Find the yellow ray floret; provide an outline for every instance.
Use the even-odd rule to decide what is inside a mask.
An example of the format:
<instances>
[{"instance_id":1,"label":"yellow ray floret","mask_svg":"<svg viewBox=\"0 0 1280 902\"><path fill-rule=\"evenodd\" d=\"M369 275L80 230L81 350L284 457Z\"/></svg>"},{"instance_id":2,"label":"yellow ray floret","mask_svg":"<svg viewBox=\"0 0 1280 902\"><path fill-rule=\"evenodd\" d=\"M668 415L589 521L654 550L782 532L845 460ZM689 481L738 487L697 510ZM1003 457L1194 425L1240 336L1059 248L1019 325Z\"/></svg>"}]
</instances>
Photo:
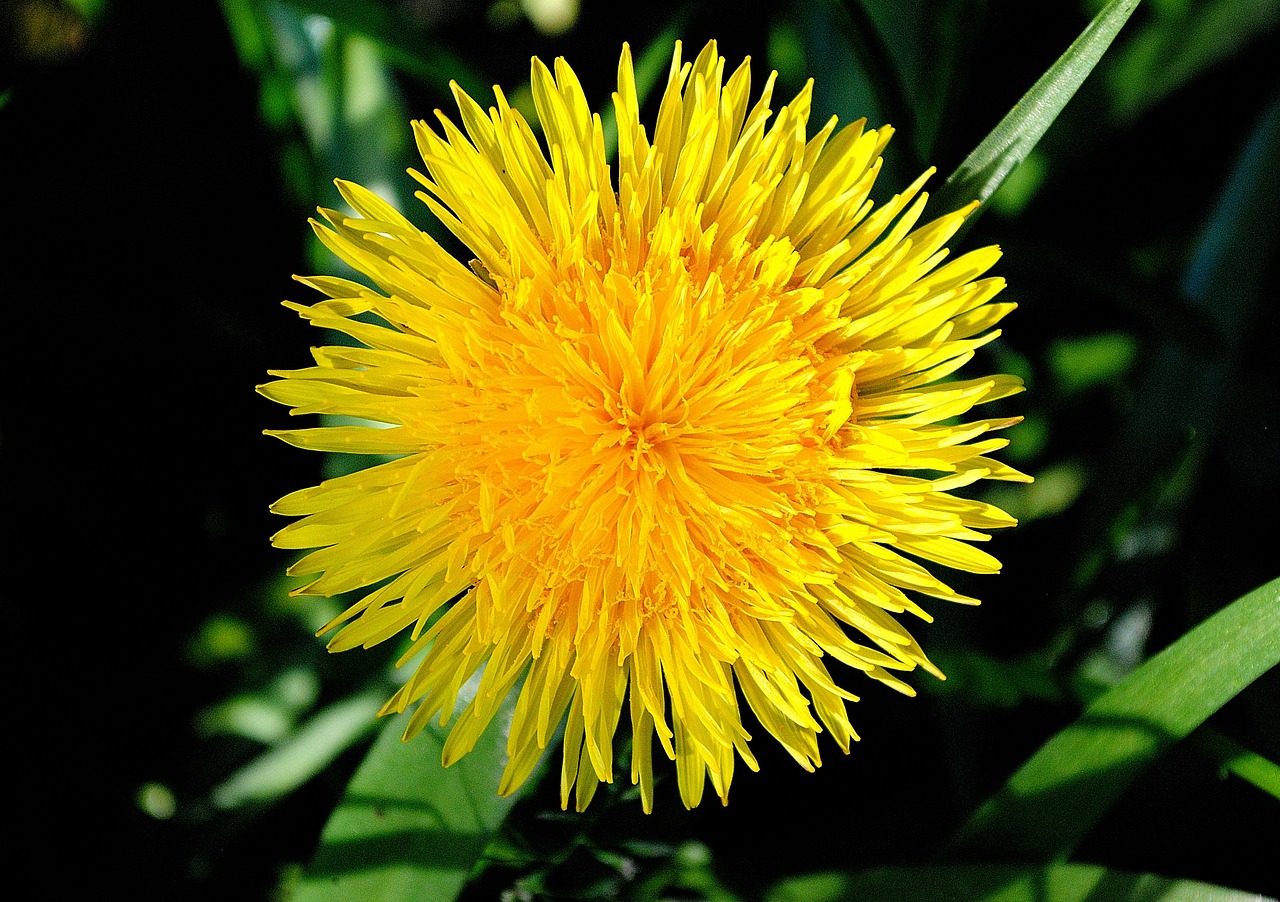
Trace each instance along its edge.
<instances>
[{"instance_id":1,"label":"yellow ray floret","mask_svg":"<svg viewBox=\"0 0 1280 902\"><path fill-rule=\"evenodd\" d=\"M713 42L688 64L677 44L652 135L641 123L630 54L624 46L618 72L616 165L607 162L602 128L568 64L533 61L531 84L545 145L498 89L488 111L454 86L461 119L412 124L425 167L418 196L476 258L466 266L370 191L345 181L337 185L355 215L323 209L318 237L373 286L322 276L302 280L329 299L293 308L315 325L347 334L361 346L317 348L314 367L276 372L261 393L302 413L336 414L358 423L273 432L298 447L393 456L392 461L288 495L273 510L297 519L273 538L278 547L310 550L290 571L314 578L301 592L326 596L363 589L368 593L329 626L335 652L407 635L416 669L384 710L411 713L406 739L435 717L451 726L445 764L467 753L508 694L518 692L500 792L518 788L563 723L562 802L584 808L600 783L614 781L614 737L626 706L632 738L631 776L648 811L654 802L653 740L675 764L683 803L698 804L707 781L726 800L736 757L756 769L739 703L806 769L820 764L819 733L827 730L845 752L855 736L831 661L911 694L894 673L933 666L895 614L929 618L913 595L967 602L924 565L994 573L1000 564L973 544L1014 521L995 507L949 493L982 478L1027 479L988 455L1006 443L992 434L1016 419L957 420L975 406L1021 390L1012 376L954 378L1013 305L991 303L1004 282L984 275L1000 255L989 247L949 261L946 247L968 210L922 223L924 177L877 209L868 198L891 130L829 122L809 137L810 88L774 112L772 76L752 104L748 62L728 74ZM458 711L463 684L482 670L475 697Z\"/></svg>"}]
</instances>

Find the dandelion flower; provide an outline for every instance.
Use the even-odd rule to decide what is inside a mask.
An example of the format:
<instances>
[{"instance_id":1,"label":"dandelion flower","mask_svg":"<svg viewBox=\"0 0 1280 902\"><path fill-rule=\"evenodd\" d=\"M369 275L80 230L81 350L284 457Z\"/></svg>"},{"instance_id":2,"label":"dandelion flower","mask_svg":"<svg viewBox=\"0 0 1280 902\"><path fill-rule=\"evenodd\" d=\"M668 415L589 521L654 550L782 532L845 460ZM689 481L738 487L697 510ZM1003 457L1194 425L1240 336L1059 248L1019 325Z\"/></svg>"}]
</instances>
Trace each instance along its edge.
<instances>
[{"instance_id":1,"label":"dandelion flower","mask_svg":"<svg viewBox=\"0 0 1280 902\"><path fill-rule=\"evenodd\" d=\"M299 592L326 597L363 589L367 593L325 628L336 652L408 635L403 662L419 661L383 713L412 710L406 740L434 717L452 725L443 755L446 766L468 752L510 692L517 693L500 793L520 787L563 723L562 804L585 808L601 782L614 781L614 738L624 707L630 716L631 778L652 810L654 738L674 764L683 804L698 805L706 782L726 801L737 758L757 769L740 703L807 770L820 764L819 732L847 752L855 735L831 661L912 695L896 674L919 667L941 676L896 615L927 619L919 595L971 604L925 566L994 573L1000 563L973 545L1015 520L993 506L950 494L980 479L1027 479L986 455L1007 443L990 435L1017 419L957 420L971 408L1021 390L1013 376L952 379L1014 305L991 303L1004 281L983 276L1000 254L989 247L943 262L966 209L920 225L926 175L878 208L868 198L892 129L830 123L807 135L812 85L772 114L773 76L751 104L749 60L729 74L713 42L688 64L677 43L652 136L641 123L631 57L624 46L618 70L616 174L605 150L604 129L568 64L532 62L532 91L545 144L498 88L487 111L454 85L461 126L445 115L412 125L425 167L418 196L475 257L465 266L383 200L356 184L337 183L354 216L323 209L318 237L372 285L326 276L299 279L329 299L291 307L316 326L346 334L359 345L314 349L315 366L280 372L260 391L298 414L340 415L342 424L270 433L302 448L386 456L386 462L285 496L272 509L295 520L272 539L282 549L312 549L289 572L315 578ZM458 712L461 687L480 673L474 697Z\"/></svg>"}]
</instances>

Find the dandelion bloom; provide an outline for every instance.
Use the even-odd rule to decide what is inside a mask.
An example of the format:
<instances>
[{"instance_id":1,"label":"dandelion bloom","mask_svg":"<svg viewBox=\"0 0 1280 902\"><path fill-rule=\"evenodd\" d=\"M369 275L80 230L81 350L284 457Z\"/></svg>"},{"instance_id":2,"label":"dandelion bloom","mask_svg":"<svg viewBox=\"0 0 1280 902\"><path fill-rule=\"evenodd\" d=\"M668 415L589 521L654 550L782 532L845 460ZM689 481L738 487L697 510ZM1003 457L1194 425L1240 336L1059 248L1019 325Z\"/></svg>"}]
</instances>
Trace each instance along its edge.
<instances>
[{"instance_id":1,"label":"dandelion bloom","mask_svg":"<svg viewBox=\"0 0 1280 902\"><path fill-rule=\"evenodd\" d=\"M930 619L912 595L969 603L919 562L990 573L1000 564L971 544L1015 520L993 506L949 494L980 479L1026 479L986 455L1007 443L990 435L1016 419L956 420L974 406L1021 390L1013 376L951 379L1014 305L990 303L1004 282L983 276L1000 254L988 247L943 263L966 209L920 225L925 177L875 210L868 198L890 130L829 122L809 138L810 86L771 116L773 76L752 104L747 60L729 76L713 42L689 65L677 44L652 137L641 124L631 56L624 46L618 71L616 177L606 157L604 130L567 63L532 61L532 91L546 146L498 89L488 112L454 85L461 123L412 124L426 169L418 196L476 258L466 266L366 188L338 182L356 217L325 209L318 237L376 287L329 276L300 279L329 298L309 306L288 304L314 325L350 335L360 346L319 347L312 367L281 372L260 391L299 414L337 414L357 422L271 433L302 448L389 456L391 460L286 496L272 510L298 519L273 537L277 547L311 550L289 572L316 576L300 593L329 596L364 588L368 592L332 623L331 651L371 646L408 632L403 662L420 661L383 713L415 707L404 735L454 717L462 686L482 670L474 697L456 717L443 752L446 765L468 752L509 693L519 685L500 793L521 786L563 722L562 803L586 807L600 783L614 780L613 739L625 704L631 721L631 775L647 811L653 806L653 737L674 762L684 805L698 805L706 780L726 800L737 756L755 770L738 693L761 725L807 770L821 763L817 735L825 729L844 752L855 735L830 660L912 695L894 672L935 668L894 614Z\"/></svg>"}]
</instances>

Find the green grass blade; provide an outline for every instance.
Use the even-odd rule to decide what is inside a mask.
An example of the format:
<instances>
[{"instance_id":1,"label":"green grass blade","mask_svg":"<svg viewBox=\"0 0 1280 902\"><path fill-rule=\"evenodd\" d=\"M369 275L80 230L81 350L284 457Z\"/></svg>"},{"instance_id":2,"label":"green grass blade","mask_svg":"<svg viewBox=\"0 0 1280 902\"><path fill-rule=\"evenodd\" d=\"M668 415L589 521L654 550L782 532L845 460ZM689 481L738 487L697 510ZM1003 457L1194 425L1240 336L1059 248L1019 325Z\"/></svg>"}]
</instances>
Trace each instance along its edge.
<instances>
[{"instance_id":1,"label":"green grass blade","mask_svg":"<svg viewBox=\"0 0 1280 902\"><path fill-rule=\"evenodd\" d=\"M1254 752L1245 749L1227 761L1223 766L1227 771L1235 774L1259 789L1280 800L1280 765Z\"/></svg>"},{"instance_id":2,"label":"green grass blade","mask_svg":"<svg viewBox=\"0 0 1280 902\"><path fill-rule=\"evenodd\" d=\"M794 878L775 886L765 898L765 902L853 902L860 899L893 902L944 899L959 902L1116 902L1256 902L1261 896L1202 882L1118 871L1087 864L1056 864L1032 867L997 864L975 864L905 868L884 868L857 874L827 873Z\"/></svg>"},{"instance_id":3,"label":"green grass blade","mask_svg":"<svg viewBox=\"0 0 1280 902\"><path fill-rule=\"evenodd\" d=\"M497 726L510 723L516 696L512 693L471 752L448 769L441 767L441 754L448 730L433 722L408 744L401 740L406 720L398 716L388 723L355 774L323 832L315 859L289 897L292 902L387 902L414 899L448 902L462 890L475 864L510 809L515 797L500 798L495 791L506 756L507 731Z\"/></svg>"},{"instance_id":4,"label":"green grass blade","mask_svg":"<svg viewBox=\"0 0 1280 902\"><path fill-rule=\"evenodd\" d=\"M985 205L1004 180L1027 156L1094 68L1141 0L1110 0L1066 51L1045 73L951 175L938 193L935 209L957 209L976 199Z\"/></svg>"},{"instance_id":5,"label":"green grass blade","mask_svg":"<svg viewBox=\"0 0 1280 902\"><path fill-rule=\"evenodd\" d=\"M1245 747L1229 737L1206 726L1194 734L1192 740L1196 749L1216 762L1224 774L1232 774L1280 800L1280 765L1273 761Z\"/></svg>"},{"instance_id":6,"label":"green grass blade","mask_svg":"<svg viewBox=\"0 0 1280 902\"><path fill-rule=\"evenodd\" d=\"M1189 632L1092 703L1075 723L1054 736L1011 777L1004 787L969 819L953 842L954 850L966 855L988 855L1032 861L1055 861L1068 857L1141 771L1168 747L1184 737L1263 673L1280 662L1280 577L1235 601Z\"/></svg>"}]
</instances>

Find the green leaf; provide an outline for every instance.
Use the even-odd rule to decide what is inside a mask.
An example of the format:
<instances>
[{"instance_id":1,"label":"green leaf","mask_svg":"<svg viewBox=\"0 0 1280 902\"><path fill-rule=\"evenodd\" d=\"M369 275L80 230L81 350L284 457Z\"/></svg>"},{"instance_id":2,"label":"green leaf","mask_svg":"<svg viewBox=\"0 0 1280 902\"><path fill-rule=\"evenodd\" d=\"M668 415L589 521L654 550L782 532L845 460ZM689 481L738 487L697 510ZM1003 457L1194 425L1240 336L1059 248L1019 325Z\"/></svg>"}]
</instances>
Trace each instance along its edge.
<instances>
[{"instance_id":1,"label":"green leaf","mask_svg":"<svg viewBox=\"0 0 1280 902\"><path fill-rule=\"evenodd\" d=\"M1194 734L1192 740L1196 749L1216 761L1225 775L1233 774L1280 800L1280 765L1245 747L1229 737L1206 726Z\"/></svg>"},{"instance_id":2,"label":"green leaf","mask_svg":"<svg viewBox=\"0 0 1280 902\"><path fill-rule=\"evenodd\" d=\"M852 119L861 115L893 121L914 150L915 110L908 95L907 78L918 58L918 32L921 19L921 5L914 2L896 2L889 4L872 0L853 0L849 2L836 2L827 3L832 9L833 27L839 31L855 64L849 67L854 78L864 80L876 101L875 106L846 108L854 115L841 117ZM882 115L872 117L873 110Z\"/></svg>"},{"instance_id":3,"label":"green leaf","mask_svg":"<svg viewBox=\"0 0 1280 902\"><path fill-rule=\"evenodd\" d=\"M1277 221L1276 205L1280 200L1280 177L1277 172L1280 155L1280 94L1273 94L1269 105L1261 112L1198 240L1183 282L1183 291L1195 305L1206 311L1228 346L1238 346L1247 333L1253 307L1262 294L1262 286L1274 258L1274 238Z\"/></svg>"},{"instance_id":4,"label":"green leaf","mask_svg":"<svg viewBox=\"0 0 1280 902\"><path fill-rule=\"evenodd\" d=\"M102 18L106 12L108 4L106 0L63 0L66 4L74 9L83 17L90 22L94 22Z\"/></svg>"},{"instance_id":5,"label":"green leaf","mask_svg":"<svg viewBox=\"0 0 1280 902\"><path fill-rule=\"evenodd\" d=\"M878 902L916 902L927 899L945 899L951 902L1174 902L1247 902L1260 898L1254 894L1200 882L1124 872L1087 864L1055 864L1036 868L998 864L969 864L961 865L879 869L854 875L833 873L793 878L778 885L765 898L767 902L849 902L872 899Z\"/></svg>"},{"instance_id":6,"label":"green leaf","mask_svg":"<svg viewBox=\"0 0 1280 902\"><path fill-rule=\"evenodd\" d=\"M412 742L402 742L404 718L395 718L386 726L357 771L323 832L315 859L290 897L293 902L387 902L411 899L445 902L456 897L515 800L497 796L496 788L506 757L507 730L498 727L510 723L516 696L511 694L470 753L446 770L440 762L448 729L431 722Z\"/></svg>"},{"instance_id":7,"label":"green leaf","mask_svg":"<svg viewBox=\"0 0 1280 902\"><path fill-rule=\"evenodd\" d=\"M971 817L952 843L957 851L1036 861L1061 860L1071 853L1146 766L1280 660L1280 579L1276 579L1239 599L1200 624L1088 706L1080 719L1053 737L1014 774L1003 788Z\"/></svg>"},{"instance_id":8,"label":"green leaf","mask_svg":"<svg viewBox=\"0 0 1280 902\"><path fill-rule=\"evenodd\" d=\"M319 680L312 668L294 667L281 672L268 686L257 691L234 696L204 711L197 720L197 728L205 735L224 733L238 735L269 745L275 745L288 738L295 728L297 717L314 703L319 692Z\"/></svg>"},{"instance_id":9,"label":"green leaf","mask_svg":"<svg viewBox=\"0 0 1280 902\"><path fill-rule=\"evenodd\" d=\"M367 732L380 705L382 692L367 692L333 704L311 718L294 734L245 766L213 790L212 799L218 807L228 809L247 804L272 801L294 790L320 772Z\"/></svg>"},{"instance_id":10,"label":"green leaf","mask_svg":"<svg viewBox=\"0 0 1280 902\"><path fill-rule=\"evenodd\" d=\"M940 696L958 694L964 698L966 704L979 708L995 708L1012 709L1029 699L1055 701L1061 700L1062 691L1055 683L1043 654L1026 655L1013 659L1001 659L970 649L961 649L954 652L939 651L934 661L947 676L946 681L932 681L925 684L927 693ZM1041 472L1036 472L1037 486L1041 480Z\"/></svg>"},{"instance_id":11,"label":"green leaf","mask_svg":"<svg viewBox=\"0 0 1280 902\"><path fill-rule=\"evenodd\" d=\"M1027 156L1094 68L1140 0L1111 0L1067 50L1028 91L992 131L952 174L938 193L935 209L956 210L974 200L985 204L1006 178Z\"/></svg>"},{"instance_id":12,"label":"green leaf","mask_svg":"<svg viewBox=\"0 0 1280 902\"><path fill-rule=\"evenodd\" d=\"M1088 474L1084 465L1077 459L1037 465L1034 483L1018 486L1018 490L1013 490L1007 485L997 485L985 490L984 500L1001 508L1022 523L1059 515L1073 506L1088 484Z\"/></svg>"},{"instance_id":13,"label":"green leaf","mask_svg":"<svg viewBox=\"0 0 1280 902\"><path fill-rule=\"evenodd\" d=\"M1280 800L1280 765L1252 751L1243 748L1239 753L1233 756L1224 765L1224 769L1236 775L1276 798Z\"/></svg>"}]
</instances>

